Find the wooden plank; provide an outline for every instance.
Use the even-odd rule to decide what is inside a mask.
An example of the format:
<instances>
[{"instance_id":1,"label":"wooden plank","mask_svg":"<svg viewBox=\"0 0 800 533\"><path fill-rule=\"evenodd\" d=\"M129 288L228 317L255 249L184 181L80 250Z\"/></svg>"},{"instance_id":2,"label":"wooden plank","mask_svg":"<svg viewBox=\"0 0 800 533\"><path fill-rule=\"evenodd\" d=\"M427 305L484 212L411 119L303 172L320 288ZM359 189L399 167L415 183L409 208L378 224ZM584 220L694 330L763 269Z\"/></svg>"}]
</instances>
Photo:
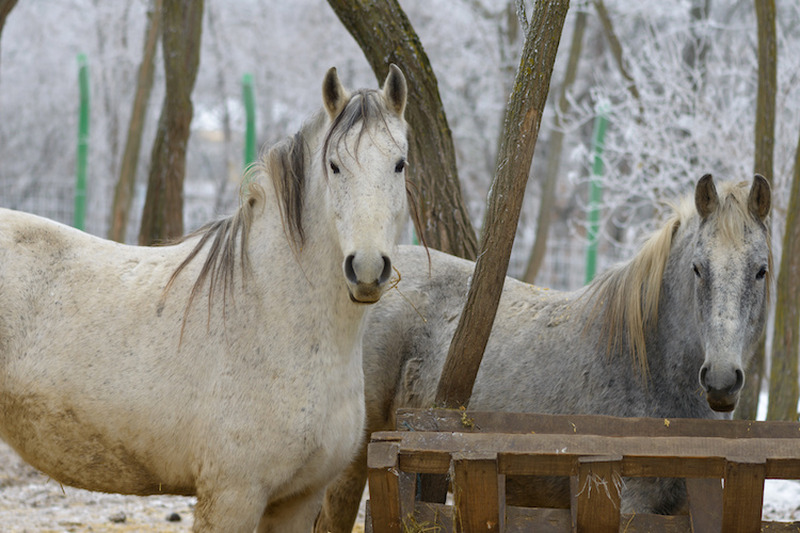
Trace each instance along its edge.
<instances>
[{"instance_id":1,"label":"wooden plank","mask_svg":"<svg viewBox=\"0 0 800 533\"><path fill-rule=\"evenodd\" d=\"M722 520L722 487L721 480L717 478L686 478L686 482L691 528L692 533L720 533Z\"/></svg>"},{"instance_id":2,"label":"wooden plank","mask_svg":"<svg viewBox=\"0 0 800 533\"><path fill-rule=\"evenodd\" d=\"M551 509L518 507L508 506L506 510L507 521L505 533L528 533L532 531L539 533L569 533L572 529L569 509ZM688 533L692 531L687 514L670 516L646 514L623 514L620 519L619 533ZM420 502L415 505L414 518L408 522L409 531L422 531L434 533L453 533L453 507L449 505ZM800 523L774 522L764 521L761 525L761 530L770 533L797 533ZM369 528L366 533L371 533Z\"/></svg>"},{"instance_id":3,"label":"wooden plank","mask_svg":"<svg viewBox=\"0 0 800 533\"><path fill-rule=\"evenodd\" d=\"M800 448L794 439L733 439L698 437L610 437L591 435L573 435L568 438L562 435L501 434L409 432L383 432L372 435L376 439L400 438L402 442L400 453L400 466L405 470L427 473L445 473L449 452L458 450L488 453L497 452L502 474L521 474L540 475L537 470L505 472L503 465L525 465L526 456L538 455L537 461L552 461L550 475L568 475L572 472L557 472L558 465L568 464L562 457L575 458L588 455L623 455L623 475L635 475L651 463L657 467L646 470L647 475L681 477L689 476L704 477L724 477L725 457L766 457L766 472L768 477L794 479L800 472ZM654 461L653 458L675 458L668 461Z\"/></svg>"},{"instance_id":4,"label":"wooden plank","mask_svg":"<svg viewBox=\"0 0 800 533\"><path fill-rule=\"evenodd\" d=\"M453 487L456 512L456 531L460 533L468 533L484 531L489 532L504 531L505 504L505 477L498 474L497 455L492 453L482 454L458 452L452 455L453 467Z\"/></svg>"},{"instance_id":5,"label":"wooden plank","mask_svg":"<svg viewBox=\"0 0 800 533\"><path fill-rule=\"evenodd\" d=\"M689 518L688 515L659 515L640 513L626 514L621 516L619 531L623 533L686 533L690 532Z\"/></svg>"},{"instance_id":6,"label":"wooden plank","mask_svg":"<svg viewBox=\"0 0 800 533\"><path fill-rule=\"evenodd\" d=\"M397 456L400 445L396 442L370 443L368 450L368 475L372 521L372 529L377 532L398 533L402 531L399 482L400 478Z\"/></svg>"},{"instance_id":7,"label":"wooden plank","mask_svg":"<svg viewBox=\"0 0 800 533\"><path fill-rule=\"evenodd\" d=\"M450 450L445 449L437 450L424 449L416 446L413 450L405 449L401 450L398 457L400 468L405 471L411 471L423 474L447 474L450 466Z\"/></svg>"},{"instance_id":8,"label":"wooden plank","mask_svg":"<svg viewBox=\"0 0 800 533\"><path fill-rule=\"evenodd\" d=\"M563 434L621 436L691 436L733 438L800 438L800 422L776 422L671 418L628 418L603 415L563 415L482 411L465 411L450 409L432 409L399 409L396 414L397 430L465 432Z\"/></svg>"},{"instance_id":9,"label":"wooden plank","mask_svg":"<svg viewBox=\"0 0 800 533\"><path fill-rule=\"evenodd\" d=\"M763 503L764 482L766 475L765 460L743 458L739 459L732 459L727 462L724 482L723 501L722 532L747 532L758 531L761 526L761 515Z\"/></svg>"},{"instance_id":10,"label":"wooden plank","mask_svg":"<svg viewBox=\"0 0 800 533\"><path fill-rule=\"evenodd\" d=\"M506 510L507 519L505 533L569 533L573 527L569 509L528 508L508 506ZM626 514L621 517L619 531L626 533L689 533L688 515L669 516L646 514ZM453 533L453 507L448 505L417 502L414 515L416 519L409 524L409 530L436 533ZM789 529L777 529L782 533ZM771 523L770 527L776 527L776 523Z\"/></svg>"},{"instance_id":11,"label":"wooden plank","mask_svg":"<svg viewBox=\"0 0 800 533\"><path fill-rule=\"evenodd\" d=\"M365 533L374 533L371 512L371 504L370 500L366 500L365 505Z\"/></svg>"},{"instance_id":12,"label":"wooden plank","mask_svg":"<svg viewBox=\"0 0 800 533\"><path fill-rule=\"evenodd\" d=\"M618 533L620 525L620 494L622 479L620 473L622 456L603 456L601 457L580 457L577 461L577 475L571 478L571 509L573 520L573 531L579 532Z\"/></svg>"},{"instance_id":13,"label":"wooden plank","mask_svg":"<svg viewBox=\"0 0 800 533\"><path fill-rule=\"evenodd\" d=\"M506 507L507 518L506 533L527 533L534 531L537 533L567 533L571 531L571 520L570 511L565 509L528 508L522 507Z\"/></svg>"},{"instance_id":14,"label":"wooden plank","mask_svg":"<svg viewBox=\"0 0 800 533\"><path fill-rule=\"evenodd\" d=\"M498 458L498 464L501 472L509 476L516 475L530 475L532 471L539 476L563 476L571 474L575 463L575 456L566 454L561 455L557 454L536 454L534 455L522 453L501 453Z\"/></svg>"},{"instance_id":15,"label":"wooden plank","mask_svg":"<svg viewBox=\"0 0 800 533\"><path fill-rule=\"evenodd\" d=\"M800 528L800 522L778 522L764 521L761 525L761 531L768 533L797 533Z\"/></svg>"},{"instance_id":16,"label":"wooden plank","mask_svg":"<svg viewBox=\"0 0 800 533\"><path fill-rule=\"evenodd\" d=\"M411 473L400 470L399 478L398 479L400 503L400 515L401 521L407 517L408 515L413 513L417 492L417 483L418 477L416 473Z\"/></svg>"},{"instance_id":17,"label":"wooden plank","mask_svg":"<svg viewBox=\"0 0 800 533\"><path fill-rule=\"evenodd\" d=\"M452 533L454 530L454 509L452 505L447 505L438 503L417 501L415 504L413 515L406 521L407 531L413 531L439 533Z\"/></svg>"}]
</instances>

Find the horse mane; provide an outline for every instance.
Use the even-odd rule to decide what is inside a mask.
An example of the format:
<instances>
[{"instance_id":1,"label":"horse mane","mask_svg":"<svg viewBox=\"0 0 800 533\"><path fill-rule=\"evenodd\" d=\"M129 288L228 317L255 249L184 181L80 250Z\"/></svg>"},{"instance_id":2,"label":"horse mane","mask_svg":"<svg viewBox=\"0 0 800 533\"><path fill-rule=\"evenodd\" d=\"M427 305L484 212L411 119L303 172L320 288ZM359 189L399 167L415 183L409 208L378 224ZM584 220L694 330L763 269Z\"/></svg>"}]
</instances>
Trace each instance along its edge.
<instances>
[{"instance_id":1,"label":"horse mane","mask_svg":"<svg viewBox=\"0 0 800 533\"><path fill-rule=\"evenodd\" d=\"M602 337L606 339L606 350L607 356L627 345L631 353L632 363L644 379L648 374L648 367L645 336L657 324L662 279L675 235L682 227L687 227L690 220L698 216L692 195L684 198L676 205L671 203L672 211L663 225L650 236L633 259L609 270L597 277L588 287L585 293L593 301L592 314L601 320ZM742 242L744 228L743 221L753 219L747 208L749 188L749 182L722 182L717 186L721 205L714 215L722 236L731 242ZM772 256L770 248L768 277L772 271ZM769 279L767 279L767 297L769 298Z\"/></svg>"},{"instance_id":2,"label":"horse mane","mask_svg":"<svg viewBox=\"0 0 800 533\"><path fill-rule=\"evenodd\" d=\"M325 126L327 114L321 109L304 123L298 132L271 147L258 161L250 165L245 173L240 190L240 206L232 216L210 223L183 237L178 242L201 236L196 245L171 275L165 287L159 309L163 308L165 297L178 276L210 242L210 248L203 265L192 287L185 309L181 331L182 338L188 311L197 295L208 280L208 321L210 322L212 297L220 283L222 287L224 316L225 303L229 295L233 297L234 276L238 245L243 284L250 266L247 245L256 206L264 206L266 194L262 186L254 180L258 175L270 176L277 197L281 220L287 240L296 256L304 243L305 234L302 222L303 200L310 148L308 140L315 136ZM378 91L363 89L354 92L342 111L335 117L324 138L321 154L323 170L330 144L336 144L357 124L361 125L355 148L356 152L369 120L376 116L386 124L385 114L388 110Z\"/></svg>"},{"instance_id":3,"label":"horse mane","mask_svg":"<svg viewBox=\"0 0 800 533\"><path fill-rule=\"evenodd\" d=\"M196 257L203 248L210 242L209 252L199 274L192 287L186 306L181 329L181 340L188 311L196 296L208 279L209 283L208 300L208 319L209 323L213 295L218 284L222 283L223 299L223 315L228 294L233 295L234 276L237 244L239 248L239 259L244 283L249 267L249 257L246 250L255 209L258 204L262 206L266 196L263 188L255 183L249 183L245 180L242 185L243 200L237 210L232 216L209 223L182 238L177 242L182 242L200 235L196 245L173 272L164 288L159 310L163 307L166 296L178 276ZM251 167L247 173L254 172L255 167Z\"/></svg>"}]
</instances>

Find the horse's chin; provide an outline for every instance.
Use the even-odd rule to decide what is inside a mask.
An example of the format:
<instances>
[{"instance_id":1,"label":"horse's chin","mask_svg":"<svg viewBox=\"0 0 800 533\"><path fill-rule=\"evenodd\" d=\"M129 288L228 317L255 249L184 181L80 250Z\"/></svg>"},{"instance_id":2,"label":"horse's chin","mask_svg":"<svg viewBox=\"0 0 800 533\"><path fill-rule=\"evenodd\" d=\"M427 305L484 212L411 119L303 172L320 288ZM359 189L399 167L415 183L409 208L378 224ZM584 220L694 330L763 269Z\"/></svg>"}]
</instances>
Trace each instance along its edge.
<instances>
[{"instance_id":1,"label":"horse's chin","mask_svg":"<svg viewBox=\"0 0 800 533\"><path fill-rule=\"evenodd\" d=\"M359 294L359 296L354 295L352 291L348 290L348 294L350 299L353 303L364 305L371 305L376 303L380 300L381 294L380 292L376 294Z\"/></svg>"},{"instance_id":2,"label":"horse's chin","mask_svg":"<svg viewBox=\"0 0 800 533\"><path fill-rule=\"evenodd\" d=\"M721 397L716 397L710 394L707 398L708 405L711 409L717 412L726 413L732 412L738 404L738 394L734 397L727 396Z\"/></svg>"}]
</instances>

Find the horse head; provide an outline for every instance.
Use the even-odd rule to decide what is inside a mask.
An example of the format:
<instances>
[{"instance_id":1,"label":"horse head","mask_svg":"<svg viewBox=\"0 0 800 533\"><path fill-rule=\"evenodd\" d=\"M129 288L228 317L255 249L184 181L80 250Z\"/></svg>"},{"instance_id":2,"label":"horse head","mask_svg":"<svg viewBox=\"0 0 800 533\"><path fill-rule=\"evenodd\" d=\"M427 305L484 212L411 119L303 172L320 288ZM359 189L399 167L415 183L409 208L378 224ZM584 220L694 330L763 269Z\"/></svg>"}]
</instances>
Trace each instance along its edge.
<instances>
[{"instance_id":1,"label":"horse head","mask_svg":"<svg viewBox=\"0 0 800 533\"><path fill-rule=\"evenodd\" d=\"M735 408L745 379L744 369L751 358L764 327L769 289L771 258L768 229L766 220L770 210L770 186L762 176L756 175L748 193L744 191L746 184L733 184L719 195L711 175L706 175L698 181L695 192L695 204L700 220L690 264L686 265L686 275L692 277L694 289L694 317L699 328L704 357L698 380L705 391L709 406L715 411L728 412Z\"/></svg>"},{"instance_id":2,"label":"horse head","mask_svg":"<svg viewBox=\"0 0 800 533\"><path fill-rule=\"evenodd\" d=\"M408 143L404 113L407 96L406 80L399 68L392 64L382 90L362 90L349 94L342 85L334 67L329 70L323 82L323 99L330 123L322 149L322 165L327 178L328 194L326 204L341 246L344 278L351 300L358 303L373 303L379 300L392 275L391 254L395 247L407 215L406 178Z\"/></svg>"}]
</instances>

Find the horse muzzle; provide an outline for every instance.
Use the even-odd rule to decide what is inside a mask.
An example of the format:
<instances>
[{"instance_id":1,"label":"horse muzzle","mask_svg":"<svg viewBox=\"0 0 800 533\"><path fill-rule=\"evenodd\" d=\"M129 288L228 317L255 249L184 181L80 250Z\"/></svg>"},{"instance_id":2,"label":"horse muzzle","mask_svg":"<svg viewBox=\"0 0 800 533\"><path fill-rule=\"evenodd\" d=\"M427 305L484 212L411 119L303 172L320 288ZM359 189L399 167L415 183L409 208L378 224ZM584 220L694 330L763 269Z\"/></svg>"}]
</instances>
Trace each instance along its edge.
<instances>
[{"instance_id":1,"label":"horse muzzle","mask_svg":"<svg viewBox=\"0 0 800 533\"><path fill-rule=\"evenodd\" d=\"M391 260L386 254L352 253L347 256L344 262L343 268L350 298L354 303L371 304L379 301L391 277L392 271Z\"/></svg>"},{"instance_id":2,"label":"horse muzzle","mask_svg":"<svg viewBox=\"0 0 800 533\"><path fill-rule=\"evenodd\" d=\"M711 409L718 412L730 412L734 410L737 404L744 382L744 374L742 369L737 366L731 367L723 370L719 369L712 371L710 365L706 364L701 368L699 377L701 385L705 391L708 404Z\"/></svg>"}]
</instances>

